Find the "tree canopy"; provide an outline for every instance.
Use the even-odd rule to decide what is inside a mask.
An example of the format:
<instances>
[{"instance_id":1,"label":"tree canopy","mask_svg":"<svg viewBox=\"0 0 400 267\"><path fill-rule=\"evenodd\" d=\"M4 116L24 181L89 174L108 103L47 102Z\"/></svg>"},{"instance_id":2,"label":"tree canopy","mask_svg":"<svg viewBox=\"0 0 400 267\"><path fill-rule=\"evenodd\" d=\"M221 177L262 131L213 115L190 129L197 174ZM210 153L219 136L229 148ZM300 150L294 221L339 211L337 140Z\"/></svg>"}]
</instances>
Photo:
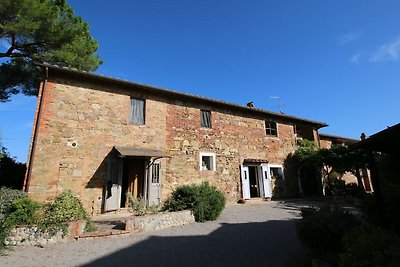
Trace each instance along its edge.
<instances>
[{"instance_id":1,"label":"tree canopy","mask_svg":"<svg viewBox=\"0 0 400 267\"><path fill-rule=\"evenodd\" d=\"M367 164L367 155L362 151L350 149L347 145L341 144L335 144L330 148L318 148L315 142L306 140L299 140L299 146L294 155L300 166L312 166L318 169L323 169L322 173L324 182L327 183L330 176L336 173L344 174L346 172L350 172L357 177L358 185L363 188L362 179L361 175L359 171L361 168L365 168Z\"/></svg>"},{"instance_id":2,"label":"tree canopy","mask_svg":"<svg viewBox=\"0 0 400 267\"><path fill-rule=\"evenodd\" d=\"M0 6L0 101L7 101L12 94L23 93L27 95L36 95L40 77L40 68L31 63L37 62L41 63L45 62L51 64L73 68L86 71L95 71L102 62L97 54L98 44L89 32L89 26L81 17L75 16L72 8L63 0L2 0Z\"/></svg>"}]
</instances>

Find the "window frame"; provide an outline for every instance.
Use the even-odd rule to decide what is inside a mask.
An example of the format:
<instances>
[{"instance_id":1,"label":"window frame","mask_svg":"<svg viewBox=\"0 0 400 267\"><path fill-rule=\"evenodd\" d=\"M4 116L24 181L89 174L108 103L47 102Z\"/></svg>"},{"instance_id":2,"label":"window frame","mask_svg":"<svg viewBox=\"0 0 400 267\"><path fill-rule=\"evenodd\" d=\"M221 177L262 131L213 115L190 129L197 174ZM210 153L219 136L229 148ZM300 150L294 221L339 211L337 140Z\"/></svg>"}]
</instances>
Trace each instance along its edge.
<instances>
[{"instance_id":1,"label":"window frame","mask_svg":"<svg viewBox=\"0 0 400 267\"><path fill-rule=\"evenodd\" d=\"M212 128L212 114L211 110L201 109L200 110L200 124L201 128L210 129ZM205 113L209 113L209 119L210 117L209 121L210 125L203 125L203 115L202 117L203 112Z\"/></svg>"},{"instance_id":2,"label":"window frame","mask_svg":"<svg viewBox=\"0 0 400 267\"><path fill-rule=\"evenodd\" d=\"M159 185L160 184L161 170L161 162L154 162L151 167L151 184L155 185ZM154 175L156 170L157 174L157 176ZM156 166L159 169L155 170Z\"/></svg>"},{"instance_id":3,"label":"window frame","mask_svg":"<svg viewBox=\"0 0 400 267\"><path fill-rule=\"evenodd\" d=\"M275 181L283 181L285 180L284 169L283 165L279 164L267 164L268 169L268 173L270 177L270 178L272 181L271 168L280 168L282 172L282 179L276 179L275 177Z\"/></svg>"},{"instance_id":4,"label":"window frame","mask_svg":"<svg viewBox=\"0 0 400 267\"><path fill-rule=\"evenodd\" d=\"M129 120L130 124L137 125L145 125L146 121L146 99L140 98L134 97L136 96L131 96L130 99L130 116ZM134 118L133 114L134 110L133 104L133 100L136 100L143 101L143 122L138 121L134 121L133 118Z\"/></svg>"},{"instance_id":5,"label":"window frame","mask_svg":"<svg viewBox=\"0 0 400 267\"><path fill-rule=\"evenodd\" d=\"M212 152L199 152L199 170L202 171L216 171L216 154ZM211 165L211 169L209 170L204 170L203 167L202 162L203 164L203 157L211 157L212 159Z\"/></svg>"},{"instance_id":6,"label":"window frame","mask_svg":"<svg viewBox=\"0 0 400 267\"><path fill-rule=\"evenodd\" d=\"M276 137L278 137L278 127L277 122L268 120L265 120L265 132L267 136ZM275 134L271 133L274 131L275 131ZM273 125L274 125L274 127L270 127Z\"/></svg>"}]
</instances>

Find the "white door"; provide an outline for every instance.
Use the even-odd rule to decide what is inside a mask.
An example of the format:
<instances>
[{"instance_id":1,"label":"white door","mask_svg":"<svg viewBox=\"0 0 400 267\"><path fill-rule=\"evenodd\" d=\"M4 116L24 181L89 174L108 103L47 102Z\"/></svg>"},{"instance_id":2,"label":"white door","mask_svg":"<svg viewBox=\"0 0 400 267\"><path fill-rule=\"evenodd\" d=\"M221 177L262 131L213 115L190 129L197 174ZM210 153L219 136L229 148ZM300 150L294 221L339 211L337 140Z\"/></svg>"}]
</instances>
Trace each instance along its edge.
<instances>
[{"instance_id":1,"label":"white door","mask_svg":"<svg viewBox=\"0 0 400 267\"><path fill-rule=\"evenodd\" d=\"M250 186L249 175L249 171L248 166L242 165L241 166L241 175L242 189L242 193L243 199L250 199Z\"/></svg>"},{"instance_id":2,"label":"white door","mask_svg":"<svg viewBox=\"0 0 400 267\"><path fill-rule=\"evenodd\" d=\"M149 170L150 173L149 178L150 178L148 192L148 202L150 205L153 204L159 205L160 203L160 192L161 172L161 162L156 162L151 165L151 166Z\"/></svg>"},{"instance_id":3,"label":"white door","mask_svg":"<svg viewBox=\"0 0 400 267\"><path fill-rule=\"evenodd\" d=\"M109 158L108 163L107 177L105 197L105 205L104 209L107 211L116 210L120 208L122 185L123 159Z\"/></svg>"},{"instance_id":4,"label":"white door","mask_svg":"<svg viewBox=\"0 0 400 267\"><path fill-rule=\"evenodd\" d=\"M263 181L264 197L266 198L270 198L272 197L271 182L270 172L268 166L266 165L261 165L262 175Z\"/></svg>"}]
</instances>

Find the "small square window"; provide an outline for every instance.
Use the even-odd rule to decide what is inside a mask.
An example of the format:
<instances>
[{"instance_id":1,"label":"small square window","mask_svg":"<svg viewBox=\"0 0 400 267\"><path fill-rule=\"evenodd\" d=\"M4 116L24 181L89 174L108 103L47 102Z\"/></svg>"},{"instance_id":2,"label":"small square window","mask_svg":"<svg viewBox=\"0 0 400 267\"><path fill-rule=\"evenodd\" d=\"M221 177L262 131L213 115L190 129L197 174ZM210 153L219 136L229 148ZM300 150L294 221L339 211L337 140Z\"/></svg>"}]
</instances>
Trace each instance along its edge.
<instances>
[{"instance_id":1,"label":"small square window","mask_svg":"<svg viewBox=\"0 0 400 267\"><path fill-rule=\"evenodd\" d=\"M270 167L270 174L272 179L279 180L283 180L284 174L283 176L283 171L282 167Z\"/></svg>"},{"instance_id":2,"label":"small square window","mask_svg":"<svg viewBox=\"0 0 400 267\"><path fill-rule=\"evenodd\" d=\"M201 110L200 117L201 127L206 128L211 128L211 111L207 110Z\"/></svg>"},{"instance_id":3,"label":"small square window","mask_svg":"<svg viewBox=\"0 0 400 267\"><path fill-rule=\"evenodd\" d=\"M265 122L265 126L266 134L272 136L277 136L277 126L276 122L266 121Z\"/></svg>"},{"instance_id":4,"label":"small square window","mask_svg":"<svg viewBox=\"0 0 400 267\"><path fill-rule=\"evenodd\" d=\"M144 125L145 123L145 100L133 98L131 98L131 101L130 122L134 124L140 125Z\"/></svg>"},{"instance_id":5,"label":"small square window","mask_svg":"<svg viewBox=\"0 0 400 267\"><path fill-rule=\"evenodd\" d=\"M200 152L200 156L199 167L201 171L215 171L216 169L216 158L215 153L212 153Z\"/></svg>"}]
</instances>

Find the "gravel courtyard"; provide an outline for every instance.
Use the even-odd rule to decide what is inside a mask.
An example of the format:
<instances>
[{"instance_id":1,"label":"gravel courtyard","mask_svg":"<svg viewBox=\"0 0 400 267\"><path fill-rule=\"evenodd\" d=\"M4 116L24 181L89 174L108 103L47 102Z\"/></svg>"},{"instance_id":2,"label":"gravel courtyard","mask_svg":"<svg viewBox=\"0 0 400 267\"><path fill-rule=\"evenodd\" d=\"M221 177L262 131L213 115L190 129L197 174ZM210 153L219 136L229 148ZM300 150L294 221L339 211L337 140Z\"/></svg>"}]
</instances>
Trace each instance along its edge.
<instances>
[{"instance_id":1,"label":"gravel courtyard","mask_svg":"<svg viewBox=\"0 0 400 267\"><path fill-rule=\"evenodd\" d=\"M87 240L49 245L44 248L34 247L15 248L13 251L9 251L8 256L0 257L0 266L126 266L302 266L304 261L301 245L296 235L295 228L295 221L300 218L299 207L305 205L300 202L273 202L254 205L228 205L218 220L214 222L199 223L131 236L108 239Z\"/></svg>"}]
</instances>

